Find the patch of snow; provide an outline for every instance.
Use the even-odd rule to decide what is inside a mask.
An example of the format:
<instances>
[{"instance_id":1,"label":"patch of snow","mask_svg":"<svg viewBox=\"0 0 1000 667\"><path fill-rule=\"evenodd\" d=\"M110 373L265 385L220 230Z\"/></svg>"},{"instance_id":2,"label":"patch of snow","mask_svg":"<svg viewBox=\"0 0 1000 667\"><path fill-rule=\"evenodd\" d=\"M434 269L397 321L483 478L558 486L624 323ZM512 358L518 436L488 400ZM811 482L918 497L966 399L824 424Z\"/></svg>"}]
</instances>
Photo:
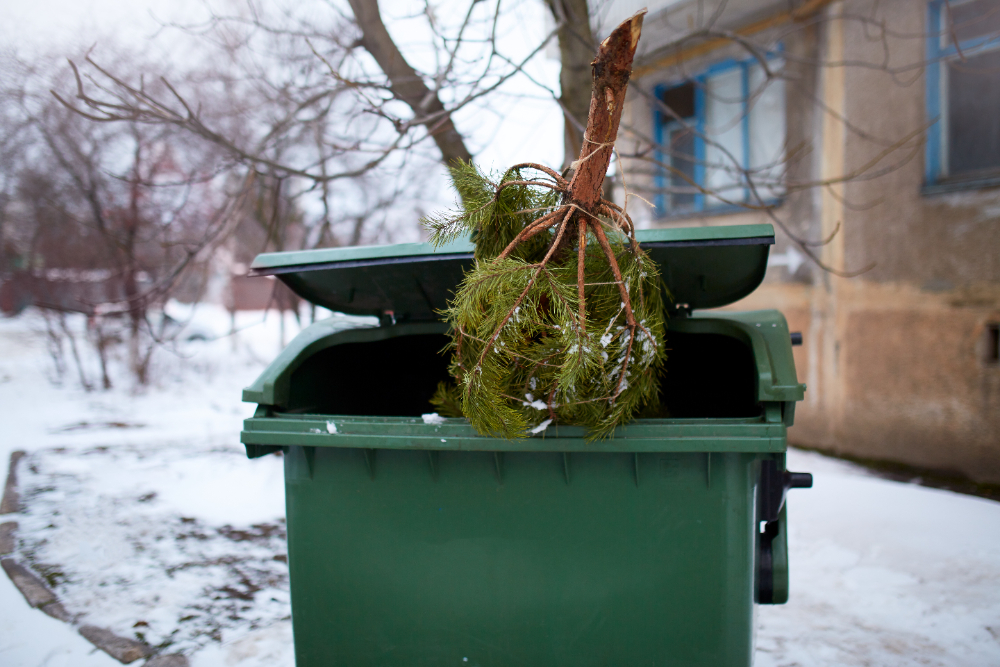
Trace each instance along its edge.
<instances>
[{"instance_id":1,"label":"patch of snow","mask_svg":"<svg viewBox=\"0 0 1000 667\"><path fill-rule=\"evenodd\" d=\"M337 428L335 422L332 420L328 420L326 423L326 429L329 434L337 434Z\"/></svg>"},{"instance_id":2,"label":"patch of snow","mask_svg":"<svg viewBox=\"0 0 1000 667\"><path fill-rule=\"evenodd\" d=\"M70 451L55 449L32 451L22 460L19 478L22 495L17 558L45 576L66 608L84 623L108 627L117 634L189 654L233 631L239 635L287 618L290 614L283 504L283 468L281 458L272 456L250 462L239 449L168 444L131 447L107 447Z\"/></svg>"},{"instance_id":3,"label":"patch of snow","mask_svg":"<svg viewBox=\"0 0 1000 667\"><path fill-rule=\"evenodd\" d=\"M191 657L191 667L214 667L238 665L242 667L294 667L292 628L291 620L281 620L272 624L232 638L224 636L222 642L210 644Z\"/></svg>"},{"instance_id":4,"label":"patch of snow","mask_svg":"<svg viewBox=\"0 0 1000 667\"><path fill-rule=\"evenodd\" d=\"M758 607L757 666L803 665L826 667L845 665L877 665L881 667L901 667L915 664L950 667L1000 664L1000 503L939 490L877 478L858 467L812 453L790 450L786 459L789 470L813 472L813 489L793 490L788 494L790 598L786 605Z\"/></svg>"},{"instance_id":5,"label":"patch of snow","mask_svg":"<svg viewBox=\"0 0 1000 667\"><path fill-rule=\"evenodd\" d=\"M276 313L237 313L235 335L183 343L156 353L150 387L135 387L118 359L112 358L113 390L86 392L80 387L73 367L61 380L53 374L40 314L30 310L15 318L0 318L0 400L4 405L4 437L0 438L0 464L4 473L12 449L29 451L19 466L24 512L1 519L19 521L17 559L48 578L70 612L128 638L140 632L153 644L168 638L194 661L219 641L234 642L274 623L288 623L287 565L273 556L285 557L283 461L274 455L250 461L238 441L242 420L252 415L255 407L241 402L241 392L280 351L280 323ZM12 667L108 667L119 664L78 635L75 628L29 608L5 575L0 577L0 664ZM225 335L232 323L226 310L203 305L196 313L180 313L199 323L199 330ZM290 641L275 660L261 664L292 667L294 660ZM96 363L85 346L79 346L86 370L95 379ZM294 316L285 317L286 343L298 330ZM85 320L69 315L67 324L82 335ZM252 594L242 581L261 588Z\"/></svg>"},{"instance_id":6,"label":"patch of snow","mask_svg":"<svg viewBox=\"0 0 1000 667\"><path fill-rule=\"evenodd\" d=\"M441 416L437 413L429 413L423 414L421 416L424 423L430 425L439 425L445 423L445 418Z\"/></svg>"},{"instance_id":7,"label":"patch of snow","mask_svg":"<svg viewBox=\"0 0 1000 667\"><path fill-rule=\"evenodd\" d=\"M71 626L28 607L20 593L5 575L0 572L0 663L7 667L120 667L120 663L103 652L98 651Z\"/></svg>"},{"instance_id":8,"label":"patch of snow","mask_svg":"<svg viewBox=\"0 0 1000 667\"><path fill-rule=\"evenodd\" d=\"M529 431L533 434L538 434L546 430L551 423L552 423L552 419L546 419L535 427Z\"/></svg>"}]
</instances>

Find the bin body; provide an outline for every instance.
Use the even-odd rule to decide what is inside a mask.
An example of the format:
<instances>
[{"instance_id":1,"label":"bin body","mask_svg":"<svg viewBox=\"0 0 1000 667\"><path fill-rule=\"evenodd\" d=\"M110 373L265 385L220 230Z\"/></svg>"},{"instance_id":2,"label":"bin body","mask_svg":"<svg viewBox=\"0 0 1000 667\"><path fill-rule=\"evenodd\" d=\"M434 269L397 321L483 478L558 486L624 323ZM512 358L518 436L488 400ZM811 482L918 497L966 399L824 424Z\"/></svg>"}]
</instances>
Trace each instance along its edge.
<instances>
[{"instance_id":1,"label":"bin body","mask_svg":"<svg viewBox=\"0 0 1000 667\"><path fill-rule=\"evenodd\" d=\"M426 423L419 415L447 362L435 356L447 329L438 322L413 322L355 328L321 322L304 331L243 396L260 406L240 436L252 458L281 449L284 455L294 637L297 666L540 665L552 666L621 665L742 666L752 663L754 602L783 602L787 597L787 556L784 512L765 542L759 529L762 464L783 469L787 430L804 387L796 382L785 319L773 311L671 317L667 335L674 354L672 385L664 384L662 417L632 421L606 440L587 442L581 428L554 425L538 436L514 442L482 437L460 418Z\"/></svg>"},{"instance_id":2,"label":"bin body","mask_svg":"<svg viewBox=\"0 0 1000 667\"><path fill-rule=\"evenodd\" d=\"M572 453L568 483L562 453L505 452L502 483L497 477L492 452L442 452L437 460L436 480L424 451L379 450L373 480L361 451L317 447L310 476L304 453L296 446L285 457L292 596L297 665L551 665L750 665L754 572L753 495L756 455L743 453Z\"/></svg>"}]
</instances>

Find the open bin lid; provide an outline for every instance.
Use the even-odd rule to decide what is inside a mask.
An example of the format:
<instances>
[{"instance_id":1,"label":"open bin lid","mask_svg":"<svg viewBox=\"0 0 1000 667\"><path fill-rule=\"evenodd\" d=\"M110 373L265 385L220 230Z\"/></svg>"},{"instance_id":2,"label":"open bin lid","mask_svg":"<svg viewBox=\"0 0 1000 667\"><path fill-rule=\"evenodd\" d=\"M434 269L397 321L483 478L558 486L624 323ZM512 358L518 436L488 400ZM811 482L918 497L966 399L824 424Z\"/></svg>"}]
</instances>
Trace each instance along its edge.
<instances>
[{"instance_id":1,"label":"open bin lid","mask_svg":"<svg viewBox=\"0 0 1000 667\"><path fill-rule=\"evenodd\" d=\"M473 261L472 243L461 241L437 248L425 243L348 247L261 254L254 260L250 276L275 275L303 299L334 311L359 315L390 315L396 321L426 321L439 319L436 312L443 309ZM678 307L692 310L724 306L750 294L764 279L770 245L774 244L774 232L771 224L641 230L635 235L640 244L660 266L663 279Z\"/></svg>"}]
</instances>

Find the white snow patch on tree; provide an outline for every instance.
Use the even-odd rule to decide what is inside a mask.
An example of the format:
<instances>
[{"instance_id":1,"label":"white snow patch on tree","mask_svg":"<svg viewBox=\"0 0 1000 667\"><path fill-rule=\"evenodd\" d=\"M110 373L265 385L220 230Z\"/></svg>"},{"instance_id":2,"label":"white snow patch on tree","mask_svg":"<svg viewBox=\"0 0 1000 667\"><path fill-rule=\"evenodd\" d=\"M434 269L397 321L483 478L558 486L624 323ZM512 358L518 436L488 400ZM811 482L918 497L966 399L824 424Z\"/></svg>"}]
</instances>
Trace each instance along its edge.
<instances>
[{"instance_id":1,"label":"white snow patch on tree","mask_svg":"<svg viewBox=\"0 0 1000 667\"><path fill-rule=\"evenodd\" d=\"M530 430L531 434L538 434L546 430L551 423L552 423L552 419L546 419L535 427Z\"/></svg>"}]
</instances>

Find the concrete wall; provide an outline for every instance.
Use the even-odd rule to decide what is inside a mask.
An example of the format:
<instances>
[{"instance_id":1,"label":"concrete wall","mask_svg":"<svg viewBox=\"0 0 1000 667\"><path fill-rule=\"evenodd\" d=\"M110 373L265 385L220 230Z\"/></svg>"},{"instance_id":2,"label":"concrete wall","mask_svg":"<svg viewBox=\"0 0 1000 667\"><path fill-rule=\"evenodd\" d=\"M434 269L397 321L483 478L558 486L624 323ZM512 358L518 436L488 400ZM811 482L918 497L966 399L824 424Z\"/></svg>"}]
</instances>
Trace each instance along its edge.
<instances>
[{"instance_id":1,"label":"concrete wall","mask_svg":"<svg viewBox=\"0 0 1000 667\"><path fill-rule=\"evenodd\" d=\"M881 0L875 16L901 36L881 39L862 23L842 16L872 16L874 0L831 3L809 29L787 32L782 40L794 72L787 91L788 144L804 151L788 173L789 184L825 181L824 187L795 189L773 214L795 233L815 240L838 230L830 243L815 250L824 264L841 271L869 270L855 277L841 277L809 263L791 275L786 267L772 267L762 287L732 308L778 308L784 312L793 331L803 331L805 344L795 352L798 375L809 386L789 438L794 442L844 453L960 472L978 481L1000 483L1000 365L987 362L987 325L1000 322L1000 189L978 189L935 195L922 194L924 158L921 130L927 126L924 81L926 2L911 0ZM770 222L765 214L747 213L682 220L642 219L649 226ZM627 121L652 133L650 105L633 96ZM632 162L627 182L637 189L650 185L649 166ZM713 59L727 57L726 48L684 64L693 74ZM649 87L678 73L664 71L646 75L635 83ZM775 253L785 253L789 238L779 231ZM846 61L874 66L827 66Z\"/></svg>"},{"instance_id":2,"label":"concrete wall","mask_svg":"<svg viewBox=\"0 0 1000 667\"><path fill-rule=\"evenodd\" d=\"M973 293L930 293L905 283L877 283L855 279L842 280L832 297L823 286L769 283L731 307L738 309L778 308L785 314L792 331L802 331L805 345L794 349L798 379L808 385L805 401L799 405L789 437L793 443L865 457L897 461L919 466L956 471L980 482L1000 482L1000 365L985 363L986 322L1000 322L1000 287Z\"/></svg>"}]
</instances>

